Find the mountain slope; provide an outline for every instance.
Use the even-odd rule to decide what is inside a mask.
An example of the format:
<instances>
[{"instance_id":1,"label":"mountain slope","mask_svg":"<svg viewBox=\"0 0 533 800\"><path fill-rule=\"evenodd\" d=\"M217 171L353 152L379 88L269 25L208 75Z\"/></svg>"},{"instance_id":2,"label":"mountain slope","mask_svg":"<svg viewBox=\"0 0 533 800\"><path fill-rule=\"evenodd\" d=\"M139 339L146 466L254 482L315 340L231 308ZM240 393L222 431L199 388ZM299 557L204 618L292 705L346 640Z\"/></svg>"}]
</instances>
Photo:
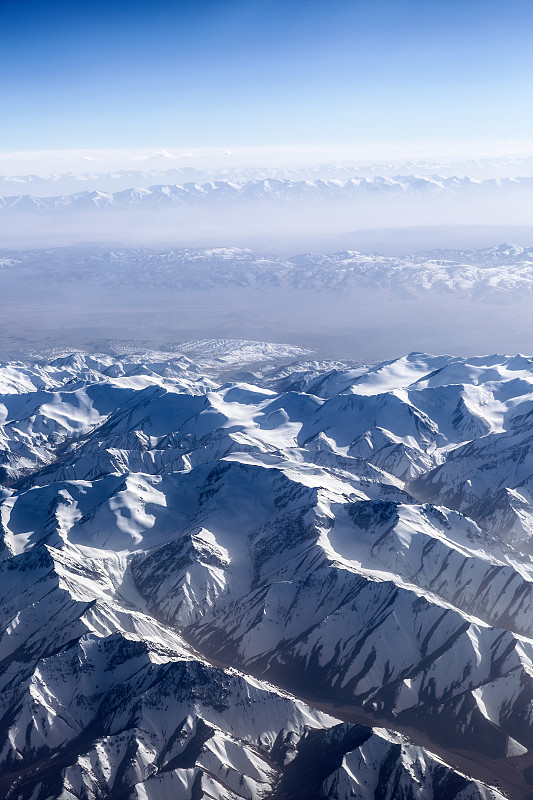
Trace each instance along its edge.
<instances>
[{"instance_id":1,"label":"mountain slope","mask_svg":"<svg viewBox=\"0 0 533 800\"><path fill-rule=\"evenodd\" d=\"M82 354L34 364L12 363L0 366L0 405L4 487L0 490L1 570L0 580L1 792L5 797L48 798L279 798L501 798L500 788L516 800L527 797L533 742L533 573L528 540L527 458L512 456L517 448L526 454L533 380L533 363L525 357L462 358L413 354L369 369L259 363L272 349L238 345L233 369L248 379L231 378L230 352L220 343L193 344L188 354L206 353L201 368L182 353L146 362ZM476 514L472 498L482 504L487 458L491 458L492 513ZM519 536L503 524L511 496L522 524ZM457 496L458 480L469 474L470 494Z\"/></svg>"}]
</instances>

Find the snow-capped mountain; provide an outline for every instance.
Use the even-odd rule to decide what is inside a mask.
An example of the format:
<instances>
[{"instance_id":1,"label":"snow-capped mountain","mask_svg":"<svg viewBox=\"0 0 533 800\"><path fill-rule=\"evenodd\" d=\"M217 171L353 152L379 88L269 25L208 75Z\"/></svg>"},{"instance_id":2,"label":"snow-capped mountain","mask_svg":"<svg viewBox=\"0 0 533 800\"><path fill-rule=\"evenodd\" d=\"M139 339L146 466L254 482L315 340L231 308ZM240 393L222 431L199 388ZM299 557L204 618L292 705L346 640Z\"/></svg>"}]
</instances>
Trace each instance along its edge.
<instances>
[{"instance_id":1,"label":"snow-capped mountain","mask_svg":"<svg viewBox=\"0 0 533 800\"><path fill-rule=\"evenodd\" d=\"M144 188L158 184L181 185L185 183L206 183L210 181L228 181L242 183L258 180L346 180L356 177L392 177L400 175L415 175L427 177L438 175L444 177L463 176L467 175L474 179L507 178L517 175L530 176L533 170L533 159L529 157L502 157L450 162L429 160L369 162L338 164L332 163L298 167L241 167L229 166L221 168L177 167L172 169L151 166L141 170L115 168L112 172L98 171L51 172L47 174L34 174L0 175L0 194L5 196L15 194L28 188L33 195L48 196L52 193L71 193L81 189L88 190L121 191L133 186ZM168 153L155 155L155 162L165 157Z\"/></svg>"},{"instance_id":2,"label":"snow-capped mountain","mask_svg":"<svg viewBox=\"0 0 533 800\"><path fill-rule=\"evenodd\" d=\"M56 212L139 208L143 209L176 207L220 203L277 203L288 204L309 202L314 203L344 203L374 196L406 195L425 196L439 195L476 197L504 193L513 197L530 196L533 189L533 177L493 178L478 179L467 176L409 175L372 175L366 177L297 179L271 177L248 180L213 180L203 183L191 182L132 187L115 192L102 190L82 191L71 194L44 197L22 194L0 197L0 212Z\"/></svg>"},{"instance_id":3,"label":"snow-capped mountain","mask_svg":"<svg viewBox=\"0 0 533 800\"><path fill-rule=\"evenodd\" d=\"M49 284L73 285L83 283L116 287L179 290L246 287L254 288L345 289L392 292L395 297L434 293L485 298L521 297L533 289L533 248L503 244L481 250L439 251L396 257L350 251L325 254L310 253L290 258L255 253L251 250L233 247L221 248L180 248L161 251L142 249L83 247L0 251L0 281L6 285L45 281Z\"/></svg>"},{"instance_id":4,"label":"snow-capped mountain","mask_svg":"<svg viewBox=\"0 0 533 800\"><path fill-rule=\"evenodd\" d=\"M0 572L1 797L40 800L51 798L192 798L287 798L490 800L531 796L533 735L533 567L530 542L533 519L528 462L533 386L533 360L523 356L463 358L414 354L372 367L320 363L289 347L217 341L188 343L172 354L68 356L31 363L13 362L0 366L0 522L2 537Z\"/></svg>"}]
</instances>

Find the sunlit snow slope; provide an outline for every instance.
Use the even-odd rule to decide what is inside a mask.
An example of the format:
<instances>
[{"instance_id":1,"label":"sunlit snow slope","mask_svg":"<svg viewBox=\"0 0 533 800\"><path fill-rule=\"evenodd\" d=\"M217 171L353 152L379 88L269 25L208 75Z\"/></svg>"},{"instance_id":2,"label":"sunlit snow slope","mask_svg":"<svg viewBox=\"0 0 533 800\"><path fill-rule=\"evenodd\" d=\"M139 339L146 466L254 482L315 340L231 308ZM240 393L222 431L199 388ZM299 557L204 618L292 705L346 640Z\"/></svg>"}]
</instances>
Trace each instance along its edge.
<instances>
[{"instance_id":1,"label":"sunlit snow slope","mask_svg":"<svg viewBox=\"0 0 533 800\"><path fill-rule=\"evenodd\" d=\"M215 798L465 800L531 797L533 730L533 361L523 356L462 359L415 354L368 369L308 361L268 367L274 348L258 345L218 343L195 343L172 356L153 353L144 358L76 355L32 364L15 362L0 366L0 521L2 536L0 571L0 796L25 800Z\"/></svg>"}]
</instances>

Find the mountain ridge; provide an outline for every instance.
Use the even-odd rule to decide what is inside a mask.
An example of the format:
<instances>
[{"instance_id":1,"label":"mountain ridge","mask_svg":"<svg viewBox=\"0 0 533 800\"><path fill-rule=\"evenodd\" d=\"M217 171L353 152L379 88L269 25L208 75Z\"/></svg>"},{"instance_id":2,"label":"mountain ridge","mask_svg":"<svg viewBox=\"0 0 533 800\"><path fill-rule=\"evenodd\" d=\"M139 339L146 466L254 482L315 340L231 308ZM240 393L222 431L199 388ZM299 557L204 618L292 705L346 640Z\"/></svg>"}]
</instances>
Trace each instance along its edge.
<instances>
[{"instance_id":1,"label":"mountain ridge","mask_svg":"<svg viewBox=\"0 0 533 800\"><path fill-rule=\"evenodd\" d=\"M433 480L434 473L458 462L475 475L477 447L499 441L502 453L517 447L512 437L528 424L533 388L533 361L525 356L454 357L415 353L370 367L338 364L329 369L285 348L276 364L274 346L215 342L194 342L164 359L77 354L33 363L13 362L0 365L0 441L4 487L0 496L1 562L2 791L7 798L100 797L164 799L170 791L191 798L350 797L424 800L526 798L533 737L531 709L533 701L533 574L525 525L533 514L526 500L511 509L496 495L496 506L522 523L522 530L446 504L447 486ZM501 484L514 487L513 459L501 459ZM219 358L233 346L237 353L232 364ZM319 752L324 769L308 772ZM420 496L428 481L433 496L429 502ZM200 367L187 354L205 357Z\"/></svg>"},{"instance_id":2,"label":"mountain ridge","mask_svg":"<svg viewBox=\"0 0 533 800\"><path fill-rule=\"evenodd\" d=\"M396 257L356 251L341 251L333 253L308 253L287 258L235 247L188 248L184 247L165 250L142 248L71 247L28 250L0 250L0 277L7 283L23 279L68 284L83 282L113 286L127 283L129 287L153 290L160 288L189 290L226 287L332 289L351 288L363 291L388 291L399 297L431 292L485 299L521 296L533 288L533 248L507 244L477 250L437 250Z\"/></svg>"},{"instance_id":3,"label":"mountain ridge","mask_svg":"<svg viewBox=\"0 0 533 800\"><path fill-rule=\"evenodd\" d=\"M178 184L156 184L146 187L133 187L115 192L94 189L70 194L44 197L26 194L0 197L0 214L12 211L37 212L104 210L135 208L165 208L192 205L204 205L221 201L225 204L240 203L330 203L355 201L359 198L404 194L413 195L476 196L482 192L508 193L520 196L520 192L530 192L533 188L533 177L472 178L467 176L446 176L440 175L422 176L408 175L303 179L278 178L274 177L248 180L211 180L203 183L189 182Z\"/></svg>"}]
</instances>

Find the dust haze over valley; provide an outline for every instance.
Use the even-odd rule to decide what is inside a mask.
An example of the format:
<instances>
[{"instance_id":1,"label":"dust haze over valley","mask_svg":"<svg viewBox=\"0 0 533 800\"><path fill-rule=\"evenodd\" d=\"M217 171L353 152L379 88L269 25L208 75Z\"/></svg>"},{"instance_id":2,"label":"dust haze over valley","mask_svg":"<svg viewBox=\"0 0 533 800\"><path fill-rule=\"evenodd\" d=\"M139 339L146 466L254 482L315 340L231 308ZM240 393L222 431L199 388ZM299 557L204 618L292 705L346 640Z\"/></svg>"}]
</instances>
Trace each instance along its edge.
<instances>
[{"instance_id":1,"label":"dust haze over valley","mask_svg":"<svg viewBox=\"0 0 533 800\"><path fill-rule=\"evenodd\" d=\"M529 160L519 159L510 165L500 160L467 165L475 177L457 177L441 163L344 166L155 171L3 178L0 201L0 290L5 303L0 324L0 347L4 357L60 346L92 350L105 340L130 340L153 347L192 338L222 338L279 341L312 348L322 357L380 360L414 350L468 354L499 350L527 351L533 330L529 312L533 275L529 275L533 227L529 225L533 196L533 177L510 178L509 169L530 171ZM16 185L29 194L11 194Z\"/></svg>"}]
</instances>

